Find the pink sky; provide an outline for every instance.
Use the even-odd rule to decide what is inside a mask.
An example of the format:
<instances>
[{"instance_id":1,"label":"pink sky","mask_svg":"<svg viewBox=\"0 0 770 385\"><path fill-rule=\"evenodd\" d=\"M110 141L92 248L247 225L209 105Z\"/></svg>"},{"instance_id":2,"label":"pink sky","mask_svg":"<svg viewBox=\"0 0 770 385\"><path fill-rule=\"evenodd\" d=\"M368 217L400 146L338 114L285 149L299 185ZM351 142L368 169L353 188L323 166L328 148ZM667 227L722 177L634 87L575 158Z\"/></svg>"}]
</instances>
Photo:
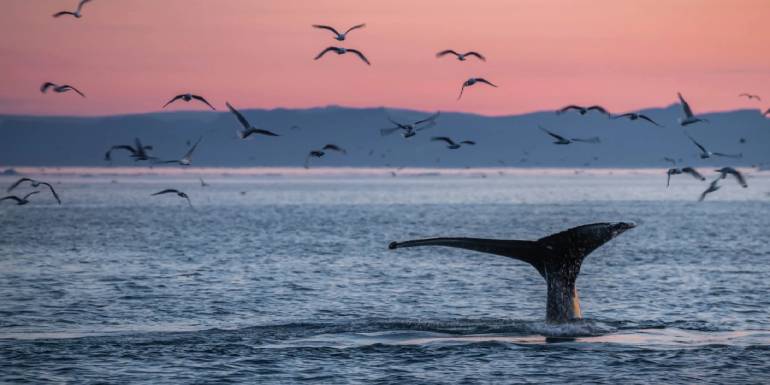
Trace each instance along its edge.
<instances>
[{"instance_id":1,"label":"pink sky","mask_svg":"<svg viewBox=\"0 0 770 385\"><path fill-rule=\"evenodd\" d=\"M159 111L168 98L184 90L202 94L221 110L226 100L241 108L308 107L335 105L361 107L382 106L501 115L556 108L569 103L601 103L616 112L675 103L677 90L684 93L697 112L742 108L770 108L770 3L766 0L593 0L488 0L466 1L434 0L295 0L95 0L85 6L83 19L50 17L56 11L75 8L77 0L12 0L4 2L0 20L0 70L4 82L0 92L0 113L90 115ZM372 62L371 68L352 56L329 55L318 61L311 60L324 47L337 44L362 50ZM434 53L445 48L480 51L488 57L487 63L434 58ZM310 28L315 22L344 28L361 22L368 27L351 33L346 42L338 43L329 32ZM45 81L73 84L87 94L86 100L74 94L41 94L37 89ZM496 89L479 85L467 90L461 101L455 100L461 83L470 76L482 76L501 86ZM740 92L756 93L767 97L763 103L738 98ZM200 106L180 104L168 109L192 109Z\"/></svg>"}]
</instances>

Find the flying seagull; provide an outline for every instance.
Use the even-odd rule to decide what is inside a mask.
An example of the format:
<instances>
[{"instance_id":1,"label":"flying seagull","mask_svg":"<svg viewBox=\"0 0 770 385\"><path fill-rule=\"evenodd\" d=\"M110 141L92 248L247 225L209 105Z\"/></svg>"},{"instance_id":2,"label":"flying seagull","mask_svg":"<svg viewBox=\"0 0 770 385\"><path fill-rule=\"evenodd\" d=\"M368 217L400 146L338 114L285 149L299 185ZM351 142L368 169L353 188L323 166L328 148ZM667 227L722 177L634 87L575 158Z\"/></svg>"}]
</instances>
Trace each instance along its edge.
<instances>
[{"instance_id":1,"label":"flying seagull","mask_svg":"<svg viewBox=\"0 0 770 385\"><path fill-rule=\"evenodd\" d=\"M199 177L200 183L202 188L203 187L208 187L209 185L209 184L205 182L202 178L203 177Z\"/></svg>"},{"instance_id":2,"label":"flying seagull","mask_svg":"<svg viewBox=\"0 0 770 385\"><path fill-rule=\"evenodd\" d=\"M183 166L187 166L191 165L192 159L192 155L195 150L197 146L201 141L203 137L200 137L185 154L181 159L177 160L161 161L156 163L177 163Z\"/></svg>"},{"instance_id":3,"label":"flying seagull","mask_svg":"<svg viewBox=\"0 0 770 385\"><path fill-rule=\"evenodd\" d=\"M61 205L61 201L58 195L52 186L52 185L46 182L36 180L29 178L25 177L18 180L7 189L7 192L11 193L10 192L24 182L30 182L30 184L33 188L37 188L41 185L48 187L54 198L55 198L59 205Z\"/></svg>"},{"instance_id":4,"label":"flying seagull","mask_svg":"<svg viewBox=\"0 0 770 385\"><path fill-rule=\"evenodd\" d=\"M343 154L347 154L346 150L334 144L327 144L320 150L313 150L309 152L305 160L304 168L309 168L309 162L312 157L319 158L323 157L327 151L334 151L339 152Z\"/></svg>"},{"instance_id":5,"label":"flying seagull","mask_svg":"<svg viewBox=\"0 0 770 385\"><path fill-rule=\"evenodd\" d=\"M447 137L433 137L432 136L431 141L442 141L446 143L447 143L447 148L452 149L459 149L463 144L468 145L473 145L477 144L473 141L467 140L462 141L458 143L455 142L451 139Z\"/></svg>"},{"instance_id":6,"label":"flying seagull","mask_svg":"<svg viewBox=\"0 0 770 385\"><path fill-rule=\"evenodd\" d=\"M459 101L463 94L465 88L468 87L472 86L478 82L479 83L483 83L496 88L499 87L494 84L483 78L470 78L464 82L462 86L461 91L459 95L457 101L458 99Z\"/></svg>"},{"instance_id":7,"label":"flying seagull","mask_svg":"<svg viewBox=\"0 0 770 385\"><path fill-rule=\"evenodd\" d=\"M135 148L130 145L114 145L106 152L104 157L105 161L111 161L111 155L112 151L117 150L125 150L131 153L130 157L136 161L149 160L154 160L158 158L148 156L147 151L154 149L152 146L144 146L137 137L135 139Z\"/></svg>"},{"instance_id":8,"label":"flying seagull","mask_svg":"<svg viewBox=\"0 0 770 385\"><path fill-rule=\"evenodd\" d=\"M346 39L346 35L353 30L365 27L367 25L365 24L360 24L352 27L347 30L343 33L339 33L336 29L330 26L322 25L313 25L314 28L323 29L329 30L330 31L335 34L335 39L339 41L343 41Z\"/></svg>"},{"instance_id":9,"label":"flying seagull","mask_svg":"<svg viewBox=\"0 0 770 385\"><path fill-rule=\"evenodd\" d=\"M671 186L670 185L670 180L672 175L677 175L685 173L690 175L697 179L702 180L700 181L705 181L706 178L701 175L698 171L691 167L685 167L680 169L678 168L670 168L667 172L667 187Z\"/></svg>"},{"instance_id":10,"label":"flying seagull","mask_svg":"<svg viewBox=\"0 0 770 385\"><path fill-rule=\"evenodd\" d=\"M83 7L86 3L90 2L92 0L81 0L79 3L77 8L75 12L67 11L63 11L53 14L53 17L57 18L61 16L68 15L78 18L82 17L81 11Z\"/></svg>"},{"instance_id":11,"label":"flying seagull","mask_svg":"<svg viewBox=\"0 0 770 385\"><path fill-rule=\"evenodd\" d=\"M358 50L346 48L330 46L318 54L313 60L317 60L324 56L328 52L332 51L340 55L348 53L348 52L353 53L356 55L368 65L372 65L369 61L364 55L363 53Z\"/></svg>"},{"instance_id":12,"label":"flying seagull","mask_svg":"<svg viewBox=\"0 0 770 385\"><path fill-rule=\"evenodd\" d=\"M394 120L388 115L388 120L396 126L380 130L382 136L389 135L399 130L403 130L402 134L405 139L416 135L416 131L418 131L435 126L436 122L435 121L440 114L440 110L434 114L426 118L410 123L401 123Z\"/></svg>"},{"instance_id":13,"label":"flying seagull","mask_svg":"<svg viewBox=\"0 0 770 385\"><path fill-rule=\"evenodd\" d=\"M20 198L17 196L13 196L13 195L0 198L0 201L9 200L15 200L17 205L24 205L30 203L28 199L30 196L39 193L39 191L33 191L24 196L24 197Z\"/></svg>"},{"instance_id":14,"label":"flying seagull","mask_svg":"<svg viewBox=\"0 0 770 385\"><path fill-rule=\"evenodd\" d=\"M722 187L718 185L718 183L721 178L717 178L711 182L709 186L700 196L698 202L703 201L707 195L718 190L718 189Z\"/></svg>"},{"instance_id":15,"label":"flying seagull","mask_svg":"<svg viewBox=\"0 0 770 385\"><path fill-rule=\"evenodd\" d=\"M693 113L691 108L680 93L677 93L678 97L680 101L683 112L685 116L683 118L679 118L679 122L681 126L685 126L699 122L708 122L708 120L701 118L696 117Z\"/></svg>"},{"instance_id":16,"label":"flying seagull","mask_svg":"<svg viewBox=\"0 0 770 385\"><path fill-rule=\"evenodd\" d=\"M471 56L476 57L482 61L486 61L485 57L479 53L474 51L470 51L462 54L450 49L441 51L436 54L437 59L449 54L455 55L459 61L465 61L467 57Z\"/></svg>"},{"instance_id":17,"label":"flying seagull","mask_svg":"<svg viewBox=\"0 0 770 385\"><path fill-rule=\"evenodd\" d=\"M575 142L591 143L593 144L600 143L600 138L596 137L586 138L574 138L568 139L564 137L550 131L546 129L541 126L537 126L544 132L556 139L553 143L559 145L566 145Z\"/></svg>"},{"instance_id":18,"label":"flying seagull","mask_svg":"<svg viewBox=\"0 0 770 385\"><path fill-rule=\"evenodd\" d=\"M742 154L728 154L716 152L710 152L703 146L693 139L690 135L686 133L689 139L698 147L700 151L699 155L701 159L706 159L712 156L724 157L733 158L742 158Z\"/></svg>"},{"instance_id":19,"label":"flying seagull","mask_svg":"<svg viewBox=\"0 0 770 385\"><path fill-rule=\"evenodd\" d=\"M238 130L237 134L240 139L245 139L253 134L258 134L268 136L279 136L279 135L267 130L261 129L256 128L250 124L246 118L228 102L226 102L226 105L231 112L235 115L237 119L241 124L245 130Z\"/></svg>"},{"instance_id":20,"label":"flying seagull","mask_svg":"<svg viewBox=\"0 0 770 385\"><path fill-rule=\"evenodd\" d=\"M734 176L738 182L743 188L747 188L748 186L746 181L742 174L739 171L732 167L723 167L720 169L714 171L720 172L720 179L725 179L728 174Z\"/></svg>"},{"instance_id":21,"label":"flying seagull","mask_svg":"<svg viewBox=\"0 0 770 385\"><path fill-rule=\"evenodd\" d=\"M563 114L571 110L579 111L580 115L584 115L591 111L597 111L610 117L610 113L604 108L598 105L588 106L590 107L584 107L576 105L569 105L562 108L555 113L558 115Z\"/></svg>"},{"instance_id":22,"label":"flying seagull","mask_svg":"<svg viewBox=\"0 0 770 385\"><path fill-rule=\"evenodd\" d=\"M189 102L193 100L197 100L205 104L213 110L217 109L211 105L204 97L189 93L185 94L180 94L176 96L167 102L162 108L166 108L170 104L180 99L186 102Z\"/></svg>"},{"instance_id":23,"label":"flying seagull","mask_svg":"<svg viewBox=\"0 0 770 385\"><path fill-rule=\"evenodd\" d=\"M624 114L612 117L610 118L614 119L627 118L632 121L639 119L641 119L649 122L659 127L663 127L663 126L659 124L652 119L645 115L640 113L626 113Z\"/></svg>"},{"instance_id":24,"label":"flying seagull","mask_svg":"<svg viewBox=\"0 0 770 385\"><path fill-rule=\"evenodd\" d=\"M745 97L749 99L749 100L754 99L761 101L762 100L760 96L755 94L743 93L739 94L739 97Z\"/></svg>"},{"instance_id":25,"label":"flying seagull","mask_svg":"<svg viewBox=\"0 0 770 385\"><path fill-rule=\"evenodd\" d=\"M70 91L74 91L82 97L87 97L83 93L74 87L66 84L62 85L58 85L51 82L47 82L42 85L40 89L41 93L46 93L49 89L53 89L54 92L58 93L62 93Z\"/></svg>"},{"instance_id":26,"label":"flying seagull","mask_svg":"<svg viewBox=\"0 0 770 385\"><path fill-rule=\"evenodd\" d=\"M180 197L186 199L189 206L192 207L192 205L190 201L189 196L185 193L175 189L166 189L153 194L151 194L151 196L155 196L159 195L172 193L175 194Z\"/></svg>"}]
</instances>

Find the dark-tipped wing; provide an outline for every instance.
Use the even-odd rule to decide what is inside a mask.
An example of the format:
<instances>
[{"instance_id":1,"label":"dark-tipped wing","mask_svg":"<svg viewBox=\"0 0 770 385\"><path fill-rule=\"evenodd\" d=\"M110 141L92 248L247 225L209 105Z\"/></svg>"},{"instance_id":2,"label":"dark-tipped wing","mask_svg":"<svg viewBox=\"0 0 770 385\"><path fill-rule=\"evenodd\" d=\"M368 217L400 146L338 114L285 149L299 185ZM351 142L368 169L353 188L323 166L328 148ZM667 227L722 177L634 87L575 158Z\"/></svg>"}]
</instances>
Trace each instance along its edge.
<instances>
[{"instance_id":1,"label":"dark-tipped wing","mask_svg":"<svg viewBox=\"0 0 770 385\"><path fill-rule=\"evenodd\" d=\"M597 105L596 105L585 108L588 111L597 111L602 113L606 115L609 115L609 113L606 109L601 106Z\"/></svg>"},{"instance_id":2,"label":"dark-tipped wing","mask_svg":"<svg viewBox=\"0 0 770 385\"><path fill-rule=\"evenodd\" d=\"M592 137L588 138L572 138L569 140L576 142L589 143L593 144L597 144L601 142L601 139L598 137Z\"/></svg>"},{"instance_id":3,"label":"dark-tipped wing","mask_svg":"<svg viewBox=\"0 0 770 385\"><path fill-rule=\"evenodd\" d=\"M454 141L447 137L433 137L432 136L431 141L441 141L445 142L449 145L456 145L456 143Z\"/></svg>"},{"instance_id":4,"label":"dark-tipped wing","mask_svg":"<svg viewBox=\"0 0 770 385\"><path fill-rule=\"evenodd\" d=\"M281 135L279 135L267 130L254 128L252 128L243 134L243 138L245 138L253 134L256 134L268 136L272 136L276 137Z\"/></svg>"},{"instance_id":5,"label":"dark-tipped wing","mask_svg":"<svg viewBox=\"0 0 770 385\"><path fill-rule=\"evenodd\" d=\"M639 118L647 121L659 127L663 127L663 126L659 124L652 119L643 114L639 114L638 116Z\"/></svg>"},{"instance_id":6,"label":"dark-tipped wing","mask_svg":"<svg viewBox=\"0 0 770 385\"><path fill-rule=\"evenodd\" d=\"M150 195L152 196L160 195L164 194L168 194L171 193L178 194L181 192L175 189L166 189L152 194Z\"/></svg>"},{"instance_id":7,"label":"dark-tipped wing","mask_svg":"<svg viewBox=\"0 0 770 385\"><path fill-rule=\"evenodd\" d=\"M696 170L694 168L690 167L685 167L681 169L681 171L690 175L697 179L702 180L700 181L705 181L706 178Z\"/></svg>"},{"instance_id":8,"label":"dark-tipped wing","mask_svg":"<svg viewBox=\"0 0 770 385\"><path fill-rule=\"evenodd\" d=\"M436 57L442 57L448 54L452 54L456 56L460 56L459 55L456 51L449 49L438 52L436 55Z\"/></svg>"},{"instance_id":9,"label":"dark-tipped wing","mask_svg":"<svg viewBox=\"0 0 770 385\"><path fill-rule=\"evenodd\" d=\"M546 129L541 126L538 126L540 129L549 135L558 140L563 141L567 141L567 139Z\"/></svg>"},{"instance_id":10,"label":"dark-tipped wing","mask_svg":"<svg viewBox=\"0 0 770 385\"><path fill-rule=\"evenodd\" d=\"M324 150L331 150L336 151L341 153L346 154L346 150L334 144L327 144L321 149Z\"/></svg>"},{"instance_id":11,"label":"dark-tipped wing","mask_svg":"<svg viewBox=\"0 0 770 385\"><path fill-rule=\"evenodd\" d=\"M63 85L59 87L63 89L71 89L82 97L86 98L85 94L73 86L69 85Z\"/></svg>"},{"instance_id":12,"label":"dark-tipped wing","mask_svg":"<svg viewBox=\"0 0 770 385\"><path fill-rule=\"evenodd\" d=\"M478 58L483 61L486 61L485 57L481 54L477 52L473 51L471 51L464 54L466 56L474 56Z\"/></svg>"},{"instance_id":13,"label":"dark-tipped wing","mask_svg":"<svg viewBox=\"0 0 770 385\"><path fill-rule=\"evenodd\" d=\"M202 137L199 137L199 138L188 151L183 157L182 160L187 160L188 162L192 160L191 159L193 153L202 139Z\"/></svg>"},{"instance_id":14,"label":"dark-tipped wing","mask_svg":"<svg viewBox=\"0 0 770 385\"><path fill-rule=\"evenodd\" d=\"M52 87L56 87L56 84L51 82L44 82L40 88L40 91L43 93L47 92L48 89Z\"/></svg>"},{"instance_id":15,"label":"dark-tipped wing","mask_svg":"<svg viewBox=\"0 0 770 385\"><path fill-rule=\"evenodd\" d=\"M59 205L61 205L61 201L59 196L50 183L44 182L40 182L40 184L47 186L52 194L54 198L55 198Z\"/></svg>"},{"instance_id":16,"label":"dark-tipped wing","mask_svg":"<svg viewBox=\"0 0 770 385\"><path fill-rule=\"evenodd\" d=\"M568 105L556 111L557 114L562 114L570 110L577 110L582 112L585 109L581 106L573 105Z\"/></svg>"},{"instance_id":17,"label":"dark-tipped wing","mask_svg":"<svg viewBox=\"0 0 770 385\"><path fill-rule=\"evenodd\" d=\"M681 94L682 93L678 93L678 97L680 101L684 114L685 112L686 117L693 117L694 115L689 105L685 100Z\"/></svg>"},{"instance_id":18,"label":"dark-tipped wing","mask_svg":"<svg viewBox=\"0 0 770 385\"><path fill-rule=\"evenodd\" d=\"M183 95L178 95L174 97L165 104L164 105L162 108L165 108L170 104L178 100L183 98L185 96Z\"/></svg>"},{"instance_id":19,"label":"dark-tipped wing","mask_svg":"<svg viewBox=\"0 0 770 385\"><path fill-rule=\"evenodd\" d=\"M738 159L741 159L742 157L742 153L738 154L729 154L717 152L713 152L712 154L716 156L723 157Z\"/></svg>"},{"instance_id":20,"label":"dark-tipped wing","mask_svg":"<svg viewBox=\"0 0 770 385\"><path fill-rule=\"evenodd\" d=\"M497 88L498 86L483 78L477 78L476 81L482 83L489 85L493 87Z\"/></svg>"},{"instance_id":21,"label":"dark-tipped wing","mask_svg":"<svg viewBox=\"0 0 770 385\"><path fill-rule=\"evenodd\" d=\"M688 134L686 134L689 139L699 148L702 153L707 154L708 154L708 151L700 144L696 141Z\"/></svg>"},{"instance_id":22,"label":"dark-tipped wing","mask_svg":"<svg viewBox=\"0 0 770 385\"><path fill-rule=\"evenodd\" d=\"M76 13L69 11L62 11L51 15L56 18L66 15L76 16Z\"/></svg>"},{"instance_id":23,"label":"dark-tipped wing","mask_svg":"<svg viewBox=\"0 0 770 385\"><path fill-rule=\"evenodd\" d=\"M315 60L317 60L324 56L327 52L331 51L335 51L337 50L336 47L327 47L327 48L320 52L314 59Z\"/></svg>"},{"instance_id":24,"label":"dark-tipped wing","mask_svg":"<svg viewBox=\"0 0 770 385\"><path fill-rule=\"evenodd\" d=\"M248 130L252 127L246 118L228 102L226 102L226 105L231 112L235 115L237 119L243 127Z\"/></svg>"},{"instance_id":25,"label":"dark-tipped wing","mask_svg":"<svg viewBox=\"0 0 770 385\"><path fill-rule=\"evenodd\" d=\"M354 49L347 49L348 52L351 52L355 54L367 64L367 65L371 65L371 64L367 58L365 57L363 53L358 50Z\"/></svg>"},{"instance_id":26,"label":"dark-tipped wing","mask_svg":"<svg viewBox=\"0 0 770 385\"><path fill-rule=\"evenodd\" d=\"M475 141L467 140L463 140L465 141L461 141L460 144L472 145L476 145L476 142Z\"/></svg>"},{"instance_id":27,"label":"dark-tipped wing","mask_svg":"<svg viewBox=\"0 0 770 385\"><path fill-rule=\"evenodd\" d=\"M351 27L347 30L346 30L344 34L346 34L353 30L363 28L367 25L365 24L359 24Z\"/></svg>"},{"instance_id":28,"label":"dark-tipped wing","mask_svg":"<svg viewBox=\"0 0 770 385\"><path fill-rule=\"evenodd\" d=\"M437 118L439 117L440 113L440 111L439 111L434 114L424 119L419 120L413 123L416 125L422 124L428 122L432 122Z\"/></svg>"},{"instance_id":29,"label":"dark-tipped wing","mask_svg":"<svg viewBox=\"0 0 770 385\"><path fill-rule=\"evenodd\" d=\"M201 96L197 95L192 95L192 98L198 100L202 102L212 109L212 110L216 110L216 108L209 103L206 99Z\"/></svg>"},{"instance_id":30,"label":"dark-tipped wing","mask_svg":"<svg viewBox=\"0 0 770 385\"><path fill-rule=\"evenodd\" d=\"M611 119L618 119L628 117L632 117L637 114L631 113L624 113L626 114L616 115L611 117ZM641 115L638 116L641 117Z\"/></svg>"},{"instance_id":31,"label":"dark-tipped wing","mask_svg":"<svg viewBox=\"0 0 770 385\"><path fill-rule=\"evenodd\" d=\"M340 35L338 31L332 27L331 26L321 25L312 25L312 27L320 29L323 29L328 30L332 32L336 35Z\"/></svg>"},{"instance_id":32,"label":"dark-tipped wing","mask_svg":"<svg viewBox=\"0 0 770 385\"><path fill-rule=\"evenodd\" d=\"M18 205L24 201L20 198L16 196L5 196L7 197L0 198L0 201L9 200L13 200L17 202Z\"/></svg>"},{"instance_id":33,"label":"dark-tipped wing","mask_svg":"<svg viewBox=\"0 0 770 385\"><path fill-rule=\"evenodd\" d=\"M92 0L81 0L78 5L77 10L79 12L81 11L85 4L91 1Z\"/></svg>"},{"instance_id":34,"label":"dark-tipped wing","mask_svg":"<svg viewBox=\"0 0 770 385\"><path fill-rule=\"evenodd\" d=\"M25 177L23 177L18 180L9 187L7 188L7 192L10 192L17 187L22 183L26 181L33 181L32 179Z\"/></svg>"},{"instance_id":35,"label":"dark-tipped wing","mask_svg":"<svg viewBox=\"0 0 770 385\"><path fill-rule=\"evenodd\" d=\"M114 150L124 150L129 151L132 155L136 155L137 153L135 149L129 145L115 145L110 148L105 154L105 160L110 161L111 159L111 152Z\"/></svg>"}]
</instances>

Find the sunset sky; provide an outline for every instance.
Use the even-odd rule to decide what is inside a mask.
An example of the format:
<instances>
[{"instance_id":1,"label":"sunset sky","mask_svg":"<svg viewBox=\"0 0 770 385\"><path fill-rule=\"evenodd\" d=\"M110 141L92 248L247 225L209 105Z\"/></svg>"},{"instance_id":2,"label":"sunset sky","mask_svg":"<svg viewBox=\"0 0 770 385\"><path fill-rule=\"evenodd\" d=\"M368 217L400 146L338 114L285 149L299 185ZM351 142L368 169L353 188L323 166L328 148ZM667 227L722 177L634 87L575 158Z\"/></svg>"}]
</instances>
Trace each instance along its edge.
<instances>
[{"instance_id":1,"label":"sunset sky","mask_svg":"<svg viewBox=\"0 0 770 385\"><path fill-rule=\"evenodd\" d=\"M698 113L725 109L770 107L770 0L579 1L575 0L399 0L377 1L349 0L133 0L129 1L95 0L85 6L83 19L50 17L54 12L76 8L77 0L5 0L0 18L0 58L3 86L0 90L0 114L34 114L98 115L158 111L174 94L189 91L201 94L222 110L226 100L241 108L296 108L335 105L359 107L381 106L500 115L552 109L571 103L600 103L616 112L675 103L677 90L683 92ZM312 58L325 47L338 44L363 51L373 63L370 68L353 56L331 54L315 62ZM446 49L477 50L487 56L488 62L435 59L435 52ZM343 28L366 22L367 28L352 32L344 43L337 42L329 32L310 28L315 22ZM74 94L40 94L39 87L45 81L72 84L85 92L86 100ZM456 100L462 82L469 77L482 76L501 86L496 89L480 85L467 89L461 101ZM759 102L737 98L742 91L764 95L767 101ZM181 103L168 109L199 109L198 105Z\"/></svg>"}]
</instances>

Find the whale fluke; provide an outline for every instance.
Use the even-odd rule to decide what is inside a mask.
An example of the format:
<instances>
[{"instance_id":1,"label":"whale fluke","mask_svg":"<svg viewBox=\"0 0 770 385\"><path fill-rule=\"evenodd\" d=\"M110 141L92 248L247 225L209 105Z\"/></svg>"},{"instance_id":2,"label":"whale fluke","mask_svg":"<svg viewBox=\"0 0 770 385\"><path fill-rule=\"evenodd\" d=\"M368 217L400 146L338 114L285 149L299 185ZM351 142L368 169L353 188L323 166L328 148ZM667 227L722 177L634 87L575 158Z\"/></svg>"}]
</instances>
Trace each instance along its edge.
<instances>
[{"instance_id":1,"label":"whale fluke","mask_svg":"<svg viewBox=\"0 0 770 385\"><path fill-rule=\"evenodd\" d=\"M547 282L547 301L546 318L547 322L556 323L567 322L582 318L575 282L584 258L600 246L626 231L637 226L632 223L617 222L619 223L597 223L580 226L544 237L535 241L517 240L503 240L472 238L435 238L389 243L389 249L425 246L442 246L459 248L514 258L531 264Z\"/></svg>"}]
</instances>

